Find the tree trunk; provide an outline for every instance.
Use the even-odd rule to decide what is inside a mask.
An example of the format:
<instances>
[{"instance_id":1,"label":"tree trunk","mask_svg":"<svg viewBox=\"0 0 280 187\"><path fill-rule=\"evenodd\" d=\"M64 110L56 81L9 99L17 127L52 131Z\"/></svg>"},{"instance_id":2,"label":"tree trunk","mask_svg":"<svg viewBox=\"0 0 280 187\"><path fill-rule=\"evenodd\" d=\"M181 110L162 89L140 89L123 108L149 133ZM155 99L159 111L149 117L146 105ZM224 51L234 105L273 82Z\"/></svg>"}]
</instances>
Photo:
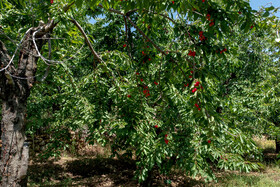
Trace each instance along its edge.
<instances>
[{"instance_id":1,"label":"tree trunk","mask_svg":"<svg viewBox=\"0 0 280 187\"><path fill-rule=\"evenodd\" d=\"M1 154L1 160L2 186L26 186L25 181L27 172L29 155L28 152L28 146L24 146L25 136L25 128L24 115L26 112L26 101L20 101L20 99L12 94L11 95L8 101L4 101L2 105L2 115L1 128L3 132L2 135L2 145L3 143Z\"/></svg>"},{"instance_id":2,"label":"tree trunk","mask_svg":"<svg viewBox=\"0 0 280 187\"><path fill-rule=\"evenodd\" d=\"M2 100L2 113L1 128L2 134L1 138L2 142L0 170L1 181L0 186L6 187L13 186L27 186L27 177L26 179L28 165L29 153L28 145L25 141L25 120L27 100L30 94L30 91L35 81L34 77L36 73L38 57L36 55L38 54L35 48L35 46L32 40L32 34L36 31L40 30L35 37L43 38L45 34L52 30L55 25L52 21L48 24L37 28L32 28L22 42L17 69L12 62L6 70L0 72L0 97ZM11 59L3 42L0 40L0 69L7 66L7 65ZM45 42L42 39L35 42L39 51Z\"/></svg>"}]
</instances>

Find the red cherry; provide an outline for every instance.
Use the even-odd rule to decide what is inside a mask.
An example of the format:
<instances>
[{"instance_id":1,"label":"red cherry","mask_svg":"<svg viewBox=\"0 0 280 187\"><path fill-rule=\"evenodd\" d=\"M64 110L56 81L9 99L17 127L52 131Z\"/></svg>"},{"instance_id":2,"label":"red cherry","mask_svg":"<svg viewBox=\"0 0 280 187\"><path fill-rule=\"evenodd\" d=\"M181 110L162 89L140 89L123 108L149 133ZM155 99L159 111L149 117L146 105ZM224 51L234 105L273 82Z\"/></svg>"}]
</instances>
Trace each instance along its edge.
<instances>
[{"instance_id":1,"label":"red cherry","mask_svg":"<svg viewBox=\"0 0 280 187\"><path fill-rule=\"evenodd\" d=\"M145 55L144 51L142 51L142 54Z\"/></svg>"},{"instance_id":2,"label":"red cherry","mask_svg":"<svg viewBox=\"0 0 280 187\"><path fill-rule=\"evenodd\" d=\"M144 81L141 77L141 82L143 82Z\"/></svg>"},{"instance_id":3,"label":"red cherry","mask_svg":"<svg viewBox=\"0 0 280 187\"><path fill-rule=\"evenodd\" d=\"M203 4L205 1L206 0L202 0Z\"/></svg>"},{"instance_id":4,"label":"red cherry","mask_svg":"<svg viewBox=\"0 0 280 187\"><path fill-rule=\"evenodd\" d=\"M155 81L154 84L157 85L159 84Z\"/></svg>"},{"instance_id":5,"label":"red cherry","mask_svg":"<svg viewBox=\"0 0 280 187\"><path fill-rule=\"evenodd\" d=\"M240 10L238 13L241 14Z\"/></svg>"},{"instance_id":6,"label":"red cherry","mask_svg":"<svg viewBox=\"0 0 280 187\"><path fill-rule=\"evenodd\" d=\"M210 27L214 25L215 23L212 21L209 25Z\"/></svg>"},{"instance_id":7,"label":"red cherry","mask_svg":"<svg viewBox=\"0 0 280 187\"><path fill-rule=\"evenodd\" d=\"M196 102L195 105L196 107L200 107L199 106Z\"/></svg>"},{"instance_id":8,"label":"red cherry","mask_svg":"<svg viewBox=\"0 0 280 187\"><path fill-rule=\"evenodd\" d=\"M131 95L127 95L128 98L131 98Z\"/></svg>"},{"instance_id":9,"label":"red cherry","mask_svg":"<svg viewBox=\"0 0 280 187\"><path fill-rule=\"evenodd\" d=\"M170 140L165 139L164 140L167 145L169 141Z\"/></svg>"},{"instance_id":10,"label":"red cherry","mask_svg":"<svg viewBox=\"0 0 280 187\"><path fill-rule=\"evenodd\" d=\"M210 144L211 142L211 140L206 141Z\"/></svg>"},{"instance_id":11,"label":"red cherry","mask_svg":"<svg viewBox=\"0 0 280 187\"><path fill-rule=\"evenodd\" d=\"M253 24L250 28L252 29L254 27Z\"/></svg>"},{"instance_id":12,"label":"red cherry","mask_svg":"<svg viewBox=\"0 0 280 187\"><path fill-rule=\"evenodd\" d=\"M172 1L173 4L176 2Z\"/></svg>"},{"instance_id":13,"label":"red cherry","mask_svg":"<svg viewBox=\"0 0 280 187\"><path fill-rule=\"evenodd\" d=\"M153 126L156 128L159 128L158 125Z\"/></svg>"},{"instance_id":14,"label":"red cherry","mask_svg":"<svg viewBox=\"0 0 280 187\"><path fill-rule=\"evenodd\" d=\"M123 45L124 49L127 45L125 44Z\"/></svg>"},{"instance_id":15,"label":"red cherry","mask_svg":"<svg viewBox=\"0 0 280 187\"><path fill-rule=\"evenodd\" d=\"M211 15L209 14L207 14L206 17L208 21L210 21Z\"/></svg>"},{"instance_id":16,"label":"red cherry","mask_svg":"<svg viewBox=\"0 0 280 187\"><path fill-rule=\"evenodd\" d=\"M165 138L166 137L169 135L165 134Z\"/></svg>"},{"instance_id":17,"label":"red cherry","mask_svg":"<svg viewBox=\"0 0 280 187\"><path fill-rule=\"evenodd\" d=\"M151 58L147 59L150 61L151 61Z\"/></svg>"},{"instance_id":18,"label":"red cherry","mask_svg":"<svg viewBox=\"0 0 280 187\"><path fill-rule=\"evenodd\" d=\"M50 3L53 4L53 0L50 0Z\"/></svg>"},{"instance_id":19,"label":"red cherry","mask_svg":"<svg viewBox=\"0 0 280 187\"><path fill-rule=\"evenodd\" d=\"M200 83L201 82L197 81L194 86L199 86Z\"/></svg>"},{"instance_id":20,"label":"red cherry","mask_svg":"<svg viewBox=\"0 0 280 187\"><path fill-rule=\"evenodd\" d=\"M188 54L190 56L191 56L195 57L196 53L197 52L193 51L190 50Z\"/></svg>"},{"instance_id":21,"label":"red cherry","mask_svg":"<svg viewBox=\"0 0 280 187\"><path fill-rule=\"evenodd\" d=\"M197 88L194 88L192 91L192 93L195 93L197 90Z\"/></svg>"},{"instance_id":22,"label":"red cherry","mask_svg":"<svg viewBox=\"0 0 280 187\"><path fill-rule=\"evenodd\" d=\"M193 71L190 71L191 74L193 74Z\"/></svg>"},{"instance_id":23,"label":"red cherry","mask_svg":"<svg viewBox=\"0 0 280 187\"><path fill-rule=\"evenodd\" d=\"M199 111L201 111L201 108L198 108Z\"/></svg>"},{"instance_id":24,"label":"red cherry","mask_svg":"<svg viewBox=\"0 0 280 187\"><path fill-rule=\"evenodd\" d=\"M189 78L192 78L192 75L190 75Z\"/></svg>"},{"instance_id":25,"label":"red cherry","mask_svg":"<svg viewBox=\"0 0 280 187\"><path fill-rule=\"evenodd\" d=\"M136 72L136 75L139 75L139 72Z\"/></svg>"}]
</instances>

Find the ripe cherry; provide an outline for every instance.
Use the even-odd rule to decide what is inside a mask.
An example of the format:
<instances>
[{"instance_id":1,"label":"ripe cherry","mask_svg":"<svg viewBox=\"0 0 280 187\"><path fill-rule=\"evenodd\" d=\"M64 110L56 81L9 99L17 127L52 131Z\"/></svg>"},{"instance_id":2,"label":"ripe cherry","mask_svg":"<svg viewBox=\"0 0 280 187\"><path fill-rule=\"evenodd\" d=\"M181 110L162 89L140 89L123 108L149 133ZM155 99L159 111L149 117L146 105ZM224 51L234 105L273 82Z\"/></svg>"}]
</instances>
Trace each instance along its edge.
<instances>
[{"instance_id":1,"label":"ripe cherry","mask_svg":"<svg viewBox=\"0 0 280 187\"><path fill-rule=\"evenodd\" d=\"M197 88L194 88L192 91L192 93L195 93L197 90Z\"/></svg>"}]
</instances>

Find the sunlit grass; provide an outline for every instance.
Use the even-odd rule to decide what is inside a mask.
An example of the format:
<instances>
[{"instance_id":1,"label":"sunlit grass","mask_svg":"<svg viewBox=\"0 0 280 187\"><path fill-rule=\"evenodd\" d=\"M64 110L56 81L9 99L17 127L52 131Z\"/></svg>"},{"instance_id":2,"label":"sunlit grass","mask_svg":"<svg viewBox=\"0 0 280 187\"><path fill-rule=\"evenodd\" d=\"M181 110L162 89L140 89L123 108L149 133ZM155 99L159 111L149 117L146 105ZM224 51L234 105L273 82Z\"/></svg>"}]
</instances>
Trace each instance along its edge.
<instances>
[{"instance_id":1,"label":"sunlit grass","mask_svg":"<svg viewBox=\"0 0 280 187\"><path fill-rule=\"evenodd\" d=\"M276 147L275 140L269 140L265 137L264 136L261 138L255 137L254 140L256 144L259 148L263 149L263 152L266 153L274 153L276 149Z\"/></svg>"},{"instance_id":2,"label":"sunlit grass","mask_svg":"<svg viewBox=\"0 0 280 187\"><path fill-rule=\"evenodd\" d=\"M266 169L262 172L241 173L237 173L229 172L225 174L221 174L219 178L218 179L218 183L210 185L211 186L227 186L231 187L235 186L239 186L264 187L279 187L280 185L280 167L275 164L266 167Z\"/></svg>"}]
</instances>

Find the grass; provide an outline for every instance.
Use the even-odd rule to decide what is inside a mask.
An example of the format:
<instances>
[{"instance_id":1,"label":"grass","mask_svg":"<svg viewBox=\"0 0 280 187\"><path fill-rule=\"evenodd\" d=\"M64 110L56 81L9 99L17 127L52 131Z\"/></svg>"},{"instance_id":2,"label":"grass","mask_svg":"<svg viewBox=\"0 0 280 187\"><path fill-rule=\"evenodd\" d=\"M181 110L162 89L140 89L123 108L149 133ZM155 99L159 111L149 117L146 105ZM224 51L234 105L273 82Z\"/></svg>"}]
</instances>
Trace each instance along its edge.
<instances>
[{"instance_id":1,"label":"grass","mask_svg":"<svg viewBox=\"0 0 280 187\"><path fill-rule=\"evenodd\" d=\"M260 138L259 137L255 137L254 140L257 146L263 150L263 153L274 153L276 151L276 147L275 140L269 140L264 136Z\"/></svg>"},{"instance_id":2,"label":"grass","mask_svg":"<svg viewBox=\"0 0 280 187\"><path fill-rule=\"evenodd\" d=\"M211 186L222 186L233 187L237 186L241 187L245 186L258 187L279 187L280 185L280 168L276 164L272 164L267 166L266 166L265 170L261 172L240 173L234 172L229 172L221 174L218 178L218 183L214 184L211 184Z\"/></svg>"}]
</instances>

